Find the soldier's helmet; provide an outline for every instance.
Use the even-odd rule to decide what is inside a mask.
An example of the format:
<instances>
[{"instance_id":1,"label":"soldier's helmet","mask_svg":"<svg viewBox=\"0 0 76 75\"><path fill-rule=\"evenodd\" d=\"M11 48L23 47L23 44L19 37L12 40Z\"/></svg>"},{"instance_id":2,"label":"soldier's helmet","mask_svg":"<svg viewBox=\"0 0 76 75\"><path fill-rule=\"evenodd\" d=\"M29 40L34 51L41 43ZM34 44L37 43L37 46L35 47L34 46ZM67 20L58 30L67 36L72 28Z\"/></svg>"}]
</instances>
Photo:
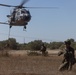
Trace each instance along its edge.
<instances>
[{"instance_id":1,"label":"soldier's helmet","mask_svg":"<svg viewBox=\"0 0 76 75\"><path fill-rule=\"evenodd\" d=\"M65 41L65 46L66 44L71 45L71 41L69 40L67 41Z\"/></svg>"}]
</instances>

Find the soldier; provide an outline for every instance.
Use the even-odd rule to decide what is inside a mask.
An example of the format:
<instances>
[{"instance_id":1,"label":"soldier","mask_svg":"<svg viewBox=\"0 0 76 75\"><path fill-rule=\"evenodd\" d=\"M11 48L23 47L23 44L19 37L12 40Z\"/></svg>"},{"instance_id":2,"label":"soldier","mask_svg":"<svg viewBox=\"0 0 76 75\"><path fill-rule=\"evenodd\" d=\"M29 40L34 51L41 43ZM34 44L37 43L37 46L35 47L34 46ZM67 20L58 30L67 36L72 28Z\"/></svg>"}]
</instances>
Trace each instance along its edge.
<instances>
[{"instance_id":1,"label":"soldier","mask_svg":"<svg viewBox=\"0 0 76 75\"><path fill-rule=\"evenodd\" d=\"M46 54L46 48L44 44L42 44L41 49L42 55L45 56Z\"/></svg>"},{"instance_id":2,"label":"soldier","mask_svg":"<svg viewBox=\"0 0 76 75\"><path fill-rule=\"evenodd\" d=\"M65 41L65 50L59 52L58 54L59 56L63 54L64 54L64 58L61 65L60 65L59 69L60 71L63 70L72 70L72 66L74 65L75 61L75 53L74 49L70 46L71 44L71 42L69 41Z\"/></svg>"}]
</instances>

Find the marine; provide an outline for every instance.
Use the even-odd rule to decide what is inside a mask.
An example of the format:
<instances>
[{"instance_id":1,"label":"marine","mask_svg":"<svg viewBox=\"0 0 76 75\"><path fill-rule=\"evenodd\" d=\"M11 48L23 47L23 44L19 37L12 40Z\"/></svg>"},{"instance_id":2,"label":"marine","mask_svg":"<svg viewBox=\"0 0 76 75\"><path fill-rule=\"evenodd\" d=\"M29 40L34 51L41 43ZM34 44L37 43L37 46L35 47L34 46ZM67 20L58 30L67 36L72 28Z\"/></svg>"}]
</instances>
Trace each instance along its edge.
<instances>
[{"instance_id":1,"label":"marine","mask_svg":"<svg viewBox=\"0 0 76 75\"><path fill-rule=\"evenodd\" d=\"M68 39L68 41L65 41L65 49L61 51L59 51L58 56L62 55L62 53L64 57L62 63L59 68L58 70L60 71L67 70L72 70L73 65L76 63L75 55L75 51L74 48L71 47L71 43Z\"/></svg>"},{"instance_id":2,"label":"marine","mask_svg":"<svg viewBox=\"0 0 76 75\"><path fill-rule=\"evenodd\" d=\"M45 47L44 42L41 46L41 51L43 56L46 56L46 45Z\"/></svg>"}]
</instances>

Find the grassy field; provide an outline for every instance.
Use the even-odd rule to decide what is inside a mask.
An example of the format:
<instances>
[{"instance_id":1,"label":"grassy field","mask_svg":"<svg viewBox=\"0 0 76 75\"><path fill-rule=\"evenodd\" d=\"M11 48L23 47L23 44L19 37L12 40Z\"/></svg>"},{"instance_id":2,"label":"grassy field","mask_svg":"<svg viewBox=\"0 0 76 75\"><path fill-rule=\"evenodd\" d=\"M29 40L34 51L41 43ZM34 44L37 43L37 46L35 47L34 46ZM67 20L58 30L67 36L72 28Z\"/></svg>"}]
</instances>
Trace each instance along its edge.
<instances>
[{"instance_id":1,"label":"grassy field","mask_svg":"<svg viewBox=\"0 0 76 75\"><path fill-rule=\"evenodd\" d=\"M42 56L26 56L28 55L24 56L15 56L17 57L8 56L10 57L0 56L0 75L76 75L76 64L74 65L72 71L68 71L60 72L58 70L59 65L60 65L62 60L62 56L58 56L54 54L50 54L50 55L46 57Z\"/></svg>"}]
</instances>

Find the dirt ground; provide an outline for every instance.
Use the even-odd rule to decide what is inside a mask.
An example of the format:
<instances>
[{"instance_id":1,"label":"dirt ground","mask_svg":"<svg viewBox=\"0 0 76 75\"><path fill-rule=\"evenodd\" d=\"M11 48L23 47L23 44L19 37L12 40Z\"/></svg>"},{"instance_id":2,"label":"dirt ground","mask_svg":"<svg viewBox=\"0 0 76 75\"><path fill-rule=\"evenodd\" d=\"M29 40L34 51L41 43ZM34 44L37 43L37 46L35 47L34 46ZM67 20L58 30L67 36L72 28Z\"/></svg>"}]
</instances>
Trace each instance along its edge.
<instances>
[{"instance_id":1,"label":"dirt ground","mask_svg":"<svg viewBox=\"0 0 76 75\"><path fill-rule=\"evenodd\" d=\"M50 55L46 57L42 56L15 56L17 57L8 56L10 57L0 56L0 75L76 75L76 64L74 65L72 71L64 71L62 72L58 71L58 68L61 63L62 59L62 56L58 56L55 54L50 54Z\"/></svg>"}]
</instances>

